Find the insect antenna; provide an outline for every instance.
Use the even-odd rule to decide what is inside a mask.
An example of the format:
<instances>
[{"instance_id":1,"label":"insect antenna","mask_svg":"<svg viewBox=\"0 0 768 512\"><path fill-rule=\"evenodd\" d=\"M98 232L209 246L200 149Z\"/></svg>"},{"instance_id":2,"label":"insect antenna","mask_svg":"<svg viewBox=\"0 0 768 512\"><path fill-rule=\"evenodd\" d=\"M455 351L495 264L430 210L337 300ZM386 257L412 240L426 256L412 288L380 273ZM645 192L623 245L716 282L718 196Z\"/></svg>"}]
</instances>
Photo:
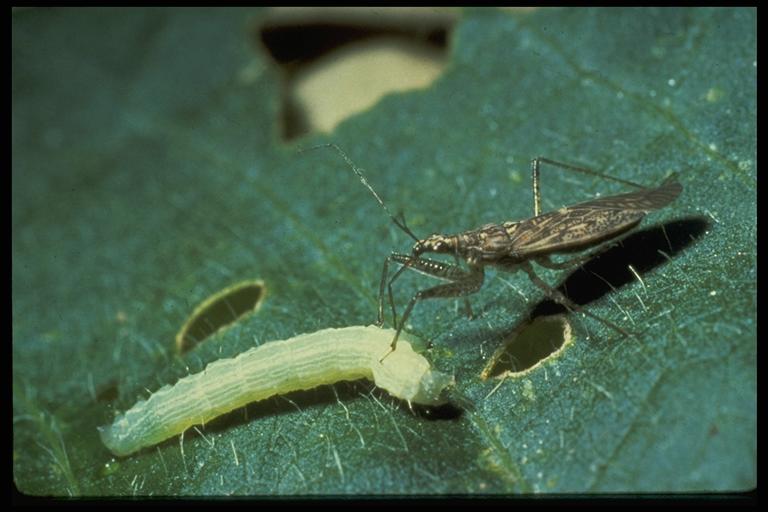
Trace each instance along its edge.
<instances>
[{"instance_id":1,"label":"insect antenna","mask_svg":"<svg viewBox=\"0 0 768 512\"><path fill-rule=\"evenodd\" d=\"M321 148L329 147L335 149L342 157L352 169L359 178L363 185L367 188L394 223L397 226L415 241L418 242L419 238L413 233L407 225L404 217L402 213L397 216L393 215L382 199L375 190L369 183L362 172L363 170L356 166L354 162L348 156L339 146L333 143L326 143L298 150L300 153Z\"/></svg>"}]
</instances>

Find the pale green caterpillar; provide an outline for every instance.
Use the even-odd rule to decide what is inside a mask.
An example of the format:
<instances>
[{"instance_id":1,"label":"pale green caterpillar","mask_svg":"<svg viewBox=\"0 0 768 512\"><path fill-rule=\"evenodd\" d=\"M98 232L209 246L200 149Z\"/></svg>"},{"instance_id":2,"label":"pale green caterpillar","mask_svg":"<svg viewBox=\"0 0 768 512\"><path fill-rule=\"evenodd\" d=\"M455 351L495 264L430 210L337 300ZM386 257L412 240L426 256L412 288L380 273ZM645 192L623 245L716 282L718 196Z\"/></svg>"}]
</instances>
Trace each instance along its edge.
<instances>
[{"instance_id":1,"label":"pale green caterpillar","mask_svg":"<svg viewBox=\"0 0 768 512\"><path fill-rule=\"evenodd\" d=\"M339 329L327 329L285 340L267 343L229 359L218 360L208 365L203 372L182 378L173 386L166 385L116 418L112 425L98 428L102 441L116 455L123 456L181 433L193 425L203 424L220 415L253 402L277 395L347 380L368 379L394 396L412 403L438 405L446 401L442 396L443 390L454 382L453 377L432 369L426 359L415 352L407 341L400 340L395 351L382 358L389 350L394 331L371 326L352 326Z\"/></svg>"}]
</instances>

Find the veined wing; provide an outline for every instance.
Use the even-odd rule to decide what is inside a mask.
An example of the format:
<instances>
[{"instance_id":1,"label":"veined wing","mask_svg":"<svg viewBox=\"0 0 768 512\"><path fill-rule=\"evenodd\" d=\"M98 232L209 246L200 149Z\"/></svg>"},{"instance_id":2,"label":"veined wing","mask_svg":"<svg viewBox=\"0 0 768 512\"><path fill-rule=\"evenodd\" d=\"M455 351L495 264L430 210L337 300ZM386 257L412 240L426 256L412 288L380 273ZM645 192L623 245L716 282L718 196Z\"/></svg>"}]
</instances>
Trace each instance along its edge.
<instances>
[{"instance_id":1,"label":"veined wing","mask_svg":"<svg viewBox=\"0 0 768 512\"><path fill-rule=\"evenodd\" d=\"M538 254L580 250L617 236L637 225L648 212L664 207L675 199L682 191L682 186L674 178L670 178L656 188L648 189L596 199L560 209L518 222L505 223L504 227L509 235L515 257L529 258Z\"/></svg>"}]
</instances>

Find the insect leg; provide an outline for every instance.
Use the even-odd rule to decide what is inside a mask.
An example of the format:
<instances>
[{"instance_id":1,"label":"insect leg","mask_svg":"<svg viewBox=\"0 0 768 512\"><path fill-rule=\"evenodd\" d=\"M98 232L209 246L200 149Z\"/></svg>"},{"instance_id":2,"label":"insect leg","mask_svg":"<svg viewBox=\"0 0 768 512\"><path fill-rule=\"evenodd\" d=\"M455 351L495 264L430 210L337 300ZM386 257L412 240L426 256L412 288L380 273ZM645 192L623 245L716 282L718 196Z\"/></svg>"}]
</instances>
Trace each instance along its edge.
<instances>
[{"instance_id":1,"label":"insect leg","mask_svg":"<svg viewBox=\"0 0 768 512\"><path fill-rule=\"evenodd\" d=\"M476 272L468 274L465 280L455 282L441 285L419 291L412 297L404 311L401 319L397 327L396 332L391 345L391 349L395 350L397 341L401 332L405 325L416 303L423 299L434 298L446 298L463 296L477 292L481 288L483 281L483 272L480 270Z\"/></svg>"},{"instance_id":2,"label":"insect leg","mask_svg":"<svg viewBox=\"0 0 768 512\"><path fill-rule=\"evenodd\" d=\"M465 296L463 299L465 308L465 311L468 319L473 319L474 317L473 313L469 299ZM460 263L458 255L454 255L456 263L456 267L460 265Z\"/></svg>"},{"instance_id":3,"label":"insect leg","mask_svg":"<svg viewBox=\"0 0 768 512\"><path fill-rule=\"evenodd\" d=\"M465 296L476 292L481 288L484 280L484 272L482 267L471 267L467 271L457 265L449 264L441 261L419 258L404 254L393 253L389 258L403 265L389 282L391 299L391 283L407 268L417 271L430 276L446 280L451 282L423 290L418 291L411 299L404 311L402 317L399 322L395 321L396 332L391 345L391 351L395 349L400 333L404 327L413 308L418 301L429 298L444 298Z\"/></svg>"},{"instance_id":4,"label":"insect leg","mask_svg":"<svg viewBox=\"0 0 768 512\"><path fill-rule=\"evenodd\" d=\"M379 288L377 326L382 326L384 321L383 316L385 287L392 312L393 325L398 326L396 309L394 301L393 284L405 270L409 268L430 276L451 281L456 281L464 279L467 273L459 264L453 265L440 261L414 257L410 255L401 253L392 253L384 262ZM402 265L389 280L389 265L392 260ZM472 313L469 301L465 297L465 305L468 317L472 319Z\"/></svg>"},{"instance_id":5,"label":"insect leg","mask_svg":"<svg viewBox=\"0 0 768 512\"><path fill-rule=\"evenodd\" d=\"M618 332L624 336L629 336L628 332L611 322L605 319L591 313L585 310L578 305L574 303L558 290L551 287L535 274L533 268L529 262L526 261L519 263L519 268L521 268L526 272L533 283L546 292L551 299L559 303L570 310L578 312L597 320Z\"/></svg>"},{"instance_id":6,"label":"insect leg","mask_svg":"<svg viewBox=\"0 0 768 512\"><path fill-rule=\"evenodd\" d=\"M383 326L384 320L383 316L384 302L384 292L387 281L390 259L391 261L391 256L388 256L384 261L380 283L378 299L378 305L377 320L376 325L380 327Z\"/></svg>"},{"instance_id":7,"label":"insect leg","mask_svg":"<svg viewBox=\"0 0 768 512\"><path fill-rule=\"evenodd\" d=\"M384 324L384 299L385 289L387 289L390 306L392 311L393 325L397 325L397 316L392 289L392 285L397 278L408 268L408 261L417 259L409 255L397 253L393 253L386 258L383 266L379 289L378 302L378 311L376 325L380 327ZM389 265L392 260L402 264L402 265L388 281L389 275Z\"/></svg>"},{"instance_id":8,"label":"insect leg","mask_svg":"<svg viewBox=\"0 0 768 512\"><path fill-rule=\"evenodd\" d=\"M586 255L581 255L562 262L554 262L547 256L537 257L534 261L541 266L550 269L560 270L569 268L580 265L582 262L587 261L595 256L592 254L584 254Z\"/></svg>"},{"instance_id":9,"label":"insect leg","mask_svg":"<svg viewBox=\"0 0 768 512\"><path fill-rule=\"evenodd\" d=\"M389 281L387 286L388 296L389 301L392 313L392 317L393 325L397 327L397 314L394 299L393 291L392 287L394 282L408 267L407 265L403 265L397 270L393 276Z\"/></svg>"},{"instance_id":10,"label":"insect leg","mask_svg":"<svg viewBox=\"0 0 768 512\"><path fill-rule=\"evenodd\" d=\"M600 177L613 181L638 188L645 189L642 185L637 184L630 181L624 180L589 169L575 166L546 158L538 157L531 161L534 207L534 216L538 216L541 212L541 199L539 179L540 175L540 163L546 163L564 169Z\"/></svg>"}]
</instances>

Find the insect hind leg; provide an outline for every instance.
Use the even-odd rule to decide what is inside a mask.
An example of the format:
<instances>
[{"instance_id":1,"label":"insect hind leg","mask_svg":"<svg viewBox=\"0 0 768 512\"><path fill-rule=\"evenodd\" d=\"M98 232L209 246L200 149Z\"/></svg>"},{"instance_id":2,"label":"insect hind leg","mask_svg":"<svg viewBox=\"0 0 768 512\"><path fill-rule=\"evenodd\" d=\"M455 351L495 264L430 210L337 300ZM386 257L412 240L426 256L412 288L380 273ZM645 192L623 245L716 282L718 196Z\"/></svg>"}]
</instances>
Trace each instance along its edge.
<instances>
[{"instance_id":1,"label":"insect hind leg","mask_svg":"<svg viewBox=\"0 0 768 512\"><path fill-rule=\"evenodd\" d=\"M529 262L523 262L518 265L528 274L528 276L533 283L547 293L550 298L572 311L581 313L602 323L626 337L631 335L630 333L608 320L589 312L569 299L558 290L551 287L545 282L534 272L533 268Z\"/></svg>"},{"instance_id":2,"label":"insect hind leg","mask_svg":"<svg viewBox=\"0 0 768 512\"><path fill-rule=\"evenodd\" d=\"M542 163L568 170L590 175L596 176L623 184L642 189L647 188L636 183L611 176L586 168L575 166L547 158L541 157L537 157L531 160L532 183L534 206L534 216L540 215L541 211L540 173L540 168Z\"/></svg>"},{"instance_id":3,"label":"insect hind leg","mask_svg":"<svg viewBox=\"0 0 768 512\"><path fill-rule=\"evenodd\" d=\"M557 270L566 269L581 265L582 263L594 258L594 254L585 254L560 262L555 262L550 259L549 256L543 256L539 257L534 260L537 264L545 268Z\"/></svg>"}]
</instances>

